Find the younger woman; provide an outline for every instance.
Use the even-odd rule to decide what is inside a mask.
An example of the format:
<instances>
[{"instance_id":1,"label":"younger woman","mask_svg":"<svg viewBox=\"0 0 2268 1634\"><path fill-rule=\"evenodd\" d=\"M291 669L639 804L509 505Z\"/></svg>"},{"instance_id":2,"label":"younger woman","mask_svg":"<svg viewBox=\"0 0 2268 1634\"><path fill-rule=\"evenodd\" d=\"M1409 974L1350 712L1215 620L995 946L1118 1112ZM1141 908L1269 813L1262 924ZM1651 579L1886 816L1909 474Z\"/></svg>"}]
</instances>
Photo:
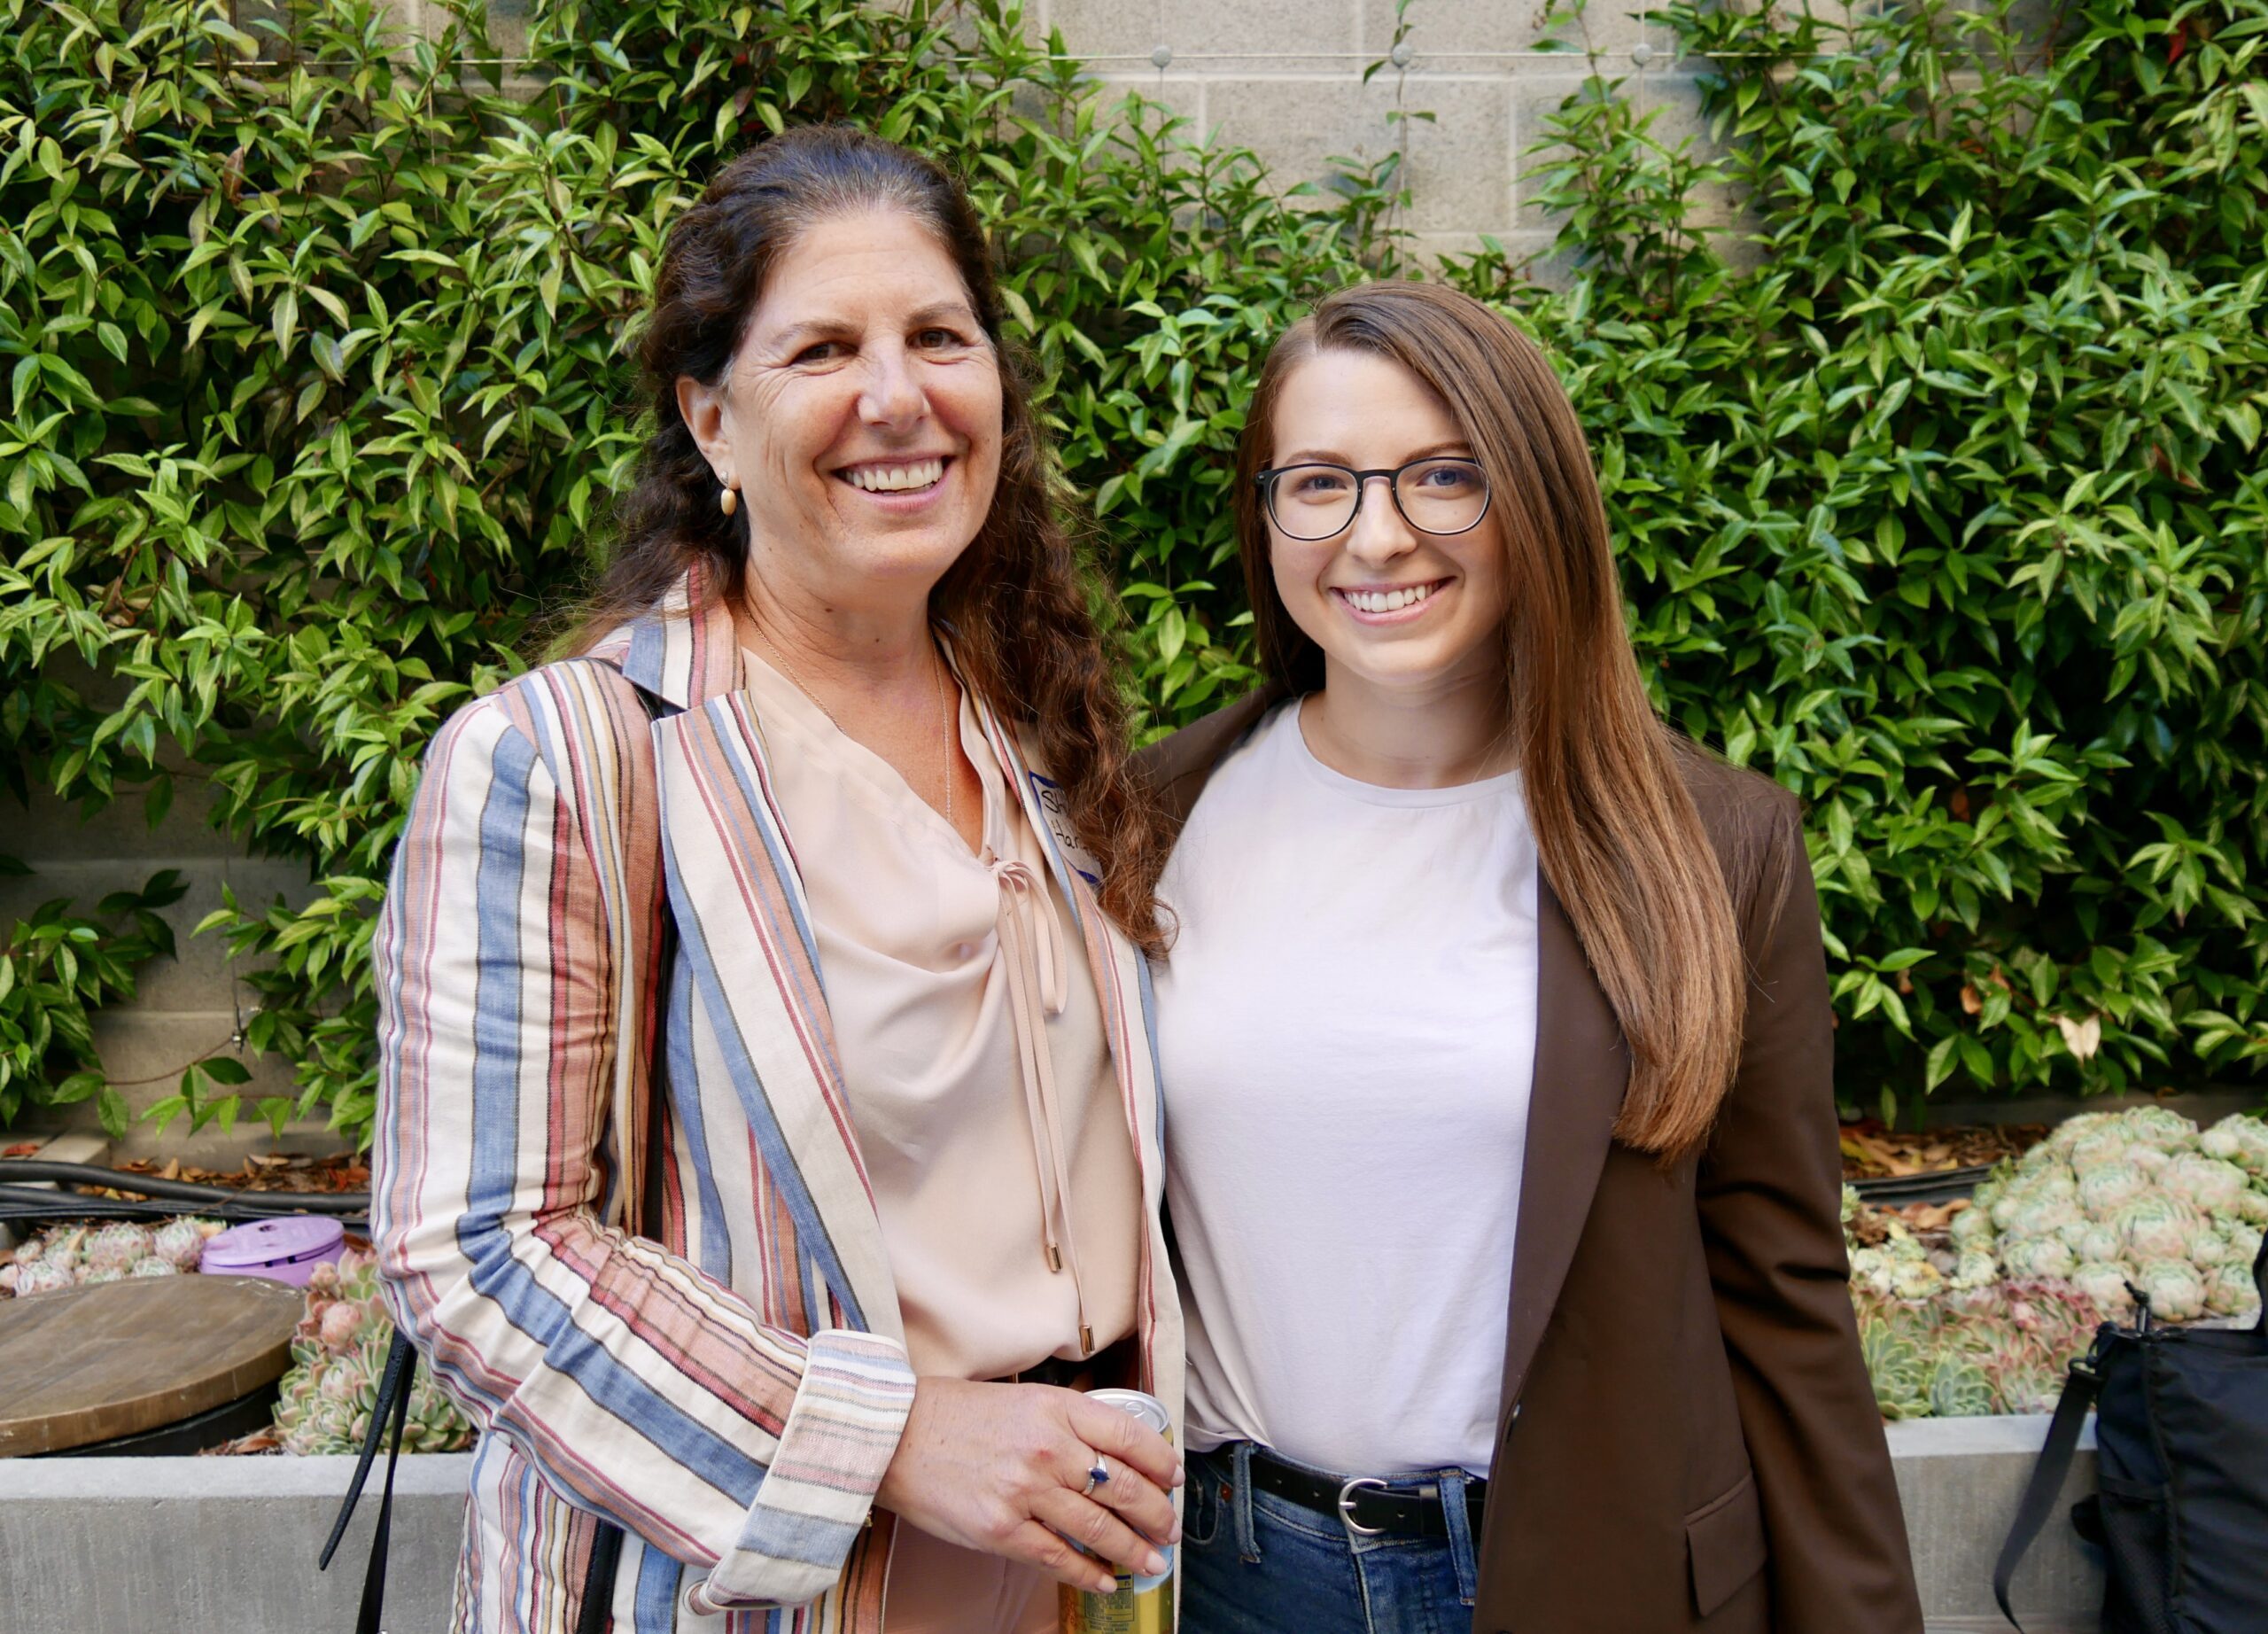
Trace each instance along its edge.
<instances>
[{"instance_id":1,"label":"younger woman","mask_svg":"<svg viewBox=\"0 0 2268 1634\"><path fill-rule=\"evenodd\" d=\"M1828 999L1817 908L1794 798L1677 739L1651 712L1626 634L1596 476L1572 407L1538 351L1486 307L1435 285L1396 283L1335 294L1277 344L1244 432L1238 490L1240 541L1269 686L1153 750L1148 769L1183 830L1160 889L1181 930L1156 979L1161 1070L1171 1097L1167 1177L1190 1333L1184 1630L1192 1634L1919 1634L1898 1499L1845 1288Z\"/></svg>"}]
</instances>

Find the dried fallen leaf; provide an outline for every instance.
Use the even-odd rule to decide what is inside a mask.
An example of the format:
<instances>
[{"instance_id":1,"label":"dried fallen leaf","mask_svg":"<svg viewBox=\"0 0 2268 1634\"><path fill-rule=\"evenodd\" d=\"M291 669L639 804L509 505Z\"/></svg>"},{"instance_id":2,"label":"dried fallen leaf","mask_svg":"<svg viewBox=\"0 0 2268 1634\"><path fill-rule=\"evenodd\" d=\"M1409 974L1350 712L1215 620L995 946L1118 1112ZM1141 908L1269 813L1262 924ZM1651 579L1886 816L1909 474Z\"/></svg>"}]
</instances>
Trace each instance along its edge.
<instances>
[{"instance_id":1,"label":"dried fallen leaf","mask_svg":"<svg viewBox=\"0 0 2268 1634\"><path fill-rule=\"evenodd\" d=\"M2065 1015L2058 1015L2053 1017L2067 1049L2076 1060L2083 1062L2099 1053L2102 1031L2099 1015L2091 1015L2081 1023Z\"/></svg>"},{"instance_id":2,"label":"dried fallen leaf","mask_svg":"<svg viewBox=\"0 0 2268 1634\"><path fill-rule=\"evenodd\" d=\"M1967 1015L1975 1015L1981 1012L1983 1006L1982 998L1974 986L1964 983L1960 992L1961 1007Z\"/></svg>"}]
</instances>

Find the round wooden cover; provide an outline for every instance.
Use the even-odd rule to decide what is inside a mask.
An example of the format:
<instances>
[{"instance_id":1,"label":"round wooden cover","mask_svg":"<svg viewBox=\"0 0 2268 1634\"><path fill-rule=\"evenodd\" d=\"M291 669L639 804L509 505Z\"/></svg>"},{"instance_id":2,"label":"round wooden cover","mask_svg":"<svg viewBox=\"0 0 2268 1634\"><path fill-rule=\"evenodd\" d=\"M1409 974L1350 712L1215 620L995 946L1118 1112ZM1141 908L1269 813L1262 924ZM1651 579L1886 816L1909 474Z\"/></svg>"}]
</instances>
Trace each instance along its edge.
<instances>
[{"instance_id":1,"label":"round wooden cover","mask_svg":"<svg viewBox=\"0 0 2268 1634\"><path fill-rule=\"evenodd\" d=\"M289 1342L303 1309L303 1290L264 1279L194 1274L128 1280L0 1301L0 1459L82 1446L159 1428L240 1397L281 1376L290 1364Z\"/></svg>"}]
</instances>

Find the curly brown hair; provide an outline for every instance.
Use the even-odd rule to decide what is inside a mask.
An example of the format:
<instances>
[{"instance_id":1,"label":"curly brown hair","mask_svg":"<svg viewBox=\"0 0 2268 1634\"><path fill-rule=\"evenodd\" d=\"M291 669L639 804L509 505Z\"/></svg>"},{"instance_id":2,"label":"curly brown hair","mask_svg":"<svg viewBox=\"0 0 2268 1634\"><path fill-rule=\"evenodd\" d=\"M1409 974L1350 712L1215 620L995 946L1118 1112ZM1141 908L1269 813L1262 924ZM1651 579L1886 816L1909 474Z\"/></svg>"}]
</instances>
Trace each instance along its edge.
<instances>
[{"instance_id":1,"label":"curly brown hair","mask_svg":"<svg viewBox=\"0 0 2268 1634\"><path fill-rule=\"evenodd\" d=\"M585 650L616 626L655 609L686 571L698 563L708 593L737 601L746 588L748 514L721 515L714 473L678 409L677 380L685 376L713 386L722 383L775 263L818 222L879 208L903 212L931 234L954 261L998 363L1002 389L1003 446L993 504L976 537L931 591L931 616L950 627L961 676L1004 720L1027 729L1080 841L1099 867L1099 903L1112 921L1147 952L1159 945L1153 883L1160 838L1148 798L1130 771L1127 707L1090 594L1092 578L1058 510L1048 449L1035 418L1023 362L1006 340L989 245L964 188L930 159L850 127L825 124L790 129L729 163L669 232L641 350L642 385L654 419L633 488L618 504L617 541L595 591L577 614L567 650Z\"/></svg>"}]
</instances>

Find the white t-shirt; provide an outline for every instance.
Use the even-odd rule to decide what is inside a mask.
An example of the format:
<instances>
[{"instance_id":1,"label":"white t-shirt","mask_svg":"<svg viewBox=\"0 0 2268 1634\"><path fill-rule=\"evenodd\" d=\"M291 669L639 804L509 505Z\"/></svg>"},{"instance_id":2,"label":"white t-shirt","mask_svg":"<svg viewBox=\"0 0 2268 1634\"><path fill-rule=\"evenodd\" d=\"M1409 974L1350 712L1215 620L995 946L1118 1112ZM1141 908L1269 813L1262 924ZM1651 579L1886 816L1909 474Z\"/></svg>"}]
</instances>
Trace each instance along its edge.
<instances>
[{"instance_id":1,"label":"white t-shirt","mask_svg":"<svg viewBox=\"0 0 2268 1634\"><path fill-rule=\"evenodd\" d=\"M1306 746L1295 704L1278 709L1216 770L1183 833L1160 888L1180 928L1155 983L1168 1149L1168 1191L1188 1327L1188 1443L1198 1450L1250 1438L1295 1461L1348 1475L1454 1467L1485 1474L1493 1451L1536 1029L1538 859L1517 772L1444 790L1371 786L1324 766Z\"/></svg>"}]
</instances>

